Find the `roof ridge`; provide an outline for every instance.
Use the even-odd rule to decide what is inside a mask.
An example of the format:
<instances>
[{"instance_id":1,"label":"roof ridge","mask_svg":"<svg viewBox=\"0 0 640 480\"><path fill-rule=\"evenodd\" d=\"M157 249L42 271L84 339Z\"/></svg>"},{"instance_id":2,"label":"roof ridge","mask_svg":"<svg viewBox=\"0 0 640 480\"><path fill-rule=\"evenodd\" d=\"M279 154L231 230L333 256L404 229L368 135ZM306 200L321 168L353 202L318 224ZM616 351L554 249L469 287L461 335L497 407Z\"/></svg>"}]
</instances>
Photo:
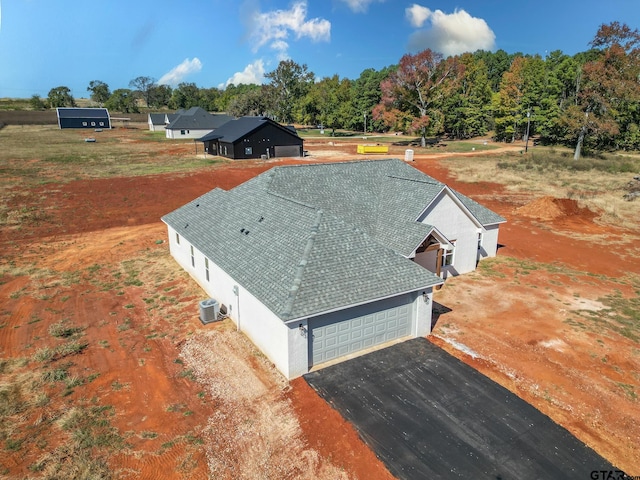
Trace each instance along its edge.
<instances>
[{"instance_id":1,"label":"roof ridge","mask_svg":"<svg viewBox=\"0 0 640 480\"><path fill-rule=\"evenodd\" d=\"M444 183L437 180L422 172L419 172L427 178L425 179L410 178L392 174L387 175L388 178L391 178L416 182L430 184L447 186Z\"/></svg>"},{"instance_id":2,"label":"roof ridge","mask_svg":"<svg viewBox=\"0 0 640 480\"><path fill-rule=\"evenodd\" d=\"M295 168L316 167L324 167L336 165L342 165L362 163L371 163L376 162L376 163L392 161L402 161L397 158L386 158L384 159L365 159L351 160L333 161L329 161L314 163L299 164L289 165L282 165L273 167L273 170L280 169L291 169Z\"/></svg>"},{"instance_id":3,"label":"roof ridge","mask_svg":"<svg viewBox=\"0 0 640 480\"><path fill-rule=\"evenodd\" d=\"M311 227L311 232L306 244L301 258L298 264L292 285L289 291L288 297L283 311L281 316L284 320L291 316L293 308L302 280L306 266L316 238L323 215L323 210L317 210L316 217L314 223Z\"/></svg>"}]
</instances>

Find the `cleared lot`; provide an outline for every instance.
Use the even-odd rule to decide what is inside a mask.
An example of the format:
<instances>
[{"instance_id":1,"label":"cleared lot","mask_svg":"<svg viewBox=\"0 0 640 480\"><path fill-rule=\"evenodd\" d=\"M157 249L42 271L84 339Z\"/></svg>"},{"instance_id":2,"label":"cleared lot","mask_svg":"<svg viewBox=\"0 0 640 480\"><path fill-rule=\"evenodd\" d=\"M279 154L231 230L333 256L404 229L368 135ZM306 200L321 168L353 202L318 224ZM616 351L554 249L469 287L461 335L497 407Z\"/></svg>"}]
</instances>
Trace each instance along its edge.
<instances>
[{"instance_id":1,"label":"cleared lot","mask_svg":"<svg viewBox=\"0 0 640 480\"><path fill-rule=\"evenodd\" d=\"M402 479L453 478L537 479L542 478L589 478L593 470L615 470L614 466L579 441L567 431L520 398L425 339L419 338L305 375L306 381L347 419L353 423L364 440L384 462L391 473Z\"/></svg>"}]
</instances>

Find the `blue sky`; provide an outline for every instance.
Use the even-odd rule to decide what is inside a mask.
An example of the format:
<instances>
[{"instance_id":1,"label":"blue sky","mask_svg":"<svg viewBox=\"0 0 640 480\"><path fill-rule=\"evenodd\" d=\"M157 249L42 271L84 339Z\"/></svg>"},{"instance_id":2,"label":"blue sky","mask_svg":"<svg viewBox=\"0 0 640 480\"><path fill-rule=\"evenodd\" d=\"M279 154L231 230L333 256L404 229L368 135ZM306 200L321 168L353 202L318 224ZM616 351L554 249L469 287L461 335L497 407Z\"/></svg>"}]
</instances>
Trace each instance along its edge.
<instances>
[{"instance_id":1,"label":"blue sky","mask_svg":"<svg viewBox=\"0 0 640 480\"><path fill-rule=\"evenodd\" d=\"M281 59L291 59L306 66L320 78L333 75L356 79L365 68L379 69L398 62L402 55L430 48L448 55L480 49L541 54L558 49L571 55L587 49L599 26L617 20L637 29L640 22L640 0L539 0L535 2L492 0L421 0L417 2L393 0L113 0L101 1L71 0L0 0L0 97L29 97L35 93L45 97L52 87L68 86L76 98L88 96L87 87L91 80L105 81L111 89L127 88L130 80L139 76L148 76L173 87L180 82L194 82L200 87L223 87L229 83L262 83L264 73L274 70Z\"/></svg>"}]
</instances>

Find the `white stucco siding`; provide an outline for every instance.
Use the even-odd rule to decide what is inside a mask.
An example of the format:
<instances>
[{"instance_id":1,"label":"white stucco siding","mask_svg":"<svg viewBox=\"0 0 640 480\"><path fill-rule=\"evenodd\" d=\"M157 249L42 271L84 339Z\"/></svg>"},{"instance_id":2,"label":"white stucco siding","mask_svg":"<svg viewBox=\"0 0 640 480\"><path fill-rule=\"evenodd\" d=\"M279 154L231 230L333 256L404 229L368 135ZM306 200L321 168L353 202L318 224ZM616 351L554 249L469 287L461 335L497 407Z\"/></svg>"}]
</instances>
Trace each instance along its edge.
<instances>
[{"instance_id":1,"label":"white stucco siding","mask_svg":"<svg viewBox=\"0 0 640 480\"><path fill-rule=\"evenodd\" d=\"M479 253L480 258L494 257L497 253L498 238L499 228L499 224L486 226L482 234L482 238L481 247Z\"/></svg>"},{"instance_id":2,"label":"white stucco siding","mask_svg":"<svg viewBox=\"0 0 640 480\"><path fill-rule=\"evenodd\" d=\"M212 131L212 129L165 129L166 133L166 138L175 139L196 139L200 138L204 136Z\"/></svg>"},{"instance_id":3,"label":"white stucco siding","mask_svg":"<svg viewBox=\"0 0 640 480\"><path fill-rule=\"evenodd\" d=\"M209 259L209 279L206 278L205 256L195 248L193 262L191 256L191 245L184 237L180 236L179 244L175 230L168 226L168 235L171 254L179 265L192 276L204 291L207 296L216 300L227 308L228 315L239 328L274 364L287 378L293 378L307 372L306 365L306 339L292 334L290 327L286 325L272 312L241 285ZM300 355L304 356L304 371L300 371L294 360L293 369L290 365L289 351L298 351L301 347L305 350ZM237 295L233 290L237 287Z\"/></svg>"},{"instance_id":4,"label":"white stucco siding","mask_svg":"<svg viewBox=\"0 0 640 480\"><path fill-rule=\"evenodd\" d=\"M446 236L450 241L455 241L455 251L452 266L442 266L443 278L450 274L455 275L469 272L475 270L478 252L478 231L479 226L460 206L447 191L442 191L418 220L423 223L436 226L440 232Z\"/></svg>"}]
</instances>

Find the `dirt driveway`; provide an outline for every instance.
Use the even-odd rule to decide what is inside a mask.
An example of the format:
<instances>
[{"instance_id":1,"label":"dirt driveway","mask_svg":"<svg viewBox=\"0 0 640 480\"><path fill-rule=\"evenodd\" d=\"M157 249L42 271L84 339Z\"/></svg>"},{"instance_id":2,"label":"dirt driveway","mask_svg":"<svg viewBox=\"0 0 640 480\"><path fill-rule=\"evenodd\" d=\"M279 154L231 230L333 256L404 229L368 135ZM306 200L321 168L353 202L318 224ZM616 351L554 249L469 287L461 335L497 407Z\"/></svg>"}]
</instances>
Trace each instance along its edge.
<instances>
[{"instance_id":1,"label":"dirt driveway","mask_svg":"<svg viewBox=\"0 0 640 480\"><path fill-rule=\"evenodd\" d=\"M290 471L301 478L337 478L388 479L393 477L361 441L354 429L299 379L285 385L255 349L225 323L204 328L197 319L197 303L203 294L168 254L164 228L158 217L215 187L230 188L279 163L249 162L236 164L220 164L190 172L130 177L55 181L3 190L4 209L0 235L0 342L1 366L0 409L0 471L9 478L72 474L82 468L97 474L110 471L120 478L238 478L238 471L255 472L260 465L274 478L287 478L275 467L284 460L273 446L294 443L300 447ZM547 221L516 214L516 210L537 199L532 195L512 194L499 184L459 182L435 158L418 157L414 165L509 218L499 237L504 246L496 259L484 262L476 273L451 279L434 298L443 307L430 339L534 405L614 464L633 475L640 475L640 426L637 420L640 360L636 327L625 325L625 309L634 307L640 285L631 272L640 272L640 232L601 227L595 218L573 213ZM250 385L229 382L226 371L245 376ZM220 344L220 356L207 358L206 344ZM276 429L262 413L269 412L288 428ZM192 156L192 145L186 145L175 158ZM601 246L625 246L623 251Z\"/></svg>"}]
</instances>

